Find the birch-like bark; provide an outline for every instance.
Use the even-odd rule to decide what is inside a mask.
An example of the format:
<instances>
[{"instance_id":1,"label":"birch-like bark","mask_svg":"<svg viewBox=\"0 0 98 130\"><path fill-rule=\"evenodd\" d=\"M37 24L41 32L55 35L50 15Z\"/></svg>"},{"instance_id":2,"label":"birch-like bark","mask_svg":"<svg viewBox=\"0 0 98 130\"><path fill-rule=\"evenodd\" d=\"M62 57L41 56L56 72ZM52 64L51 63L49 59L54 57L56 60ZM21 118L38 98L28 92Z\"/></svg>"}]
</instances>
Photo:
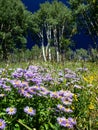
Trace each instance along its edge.
<instances>
[{"instance_id":1,"label":"birch-like bark","mask_svg":"<svg viewBox=\"0 0 98 130\"><path fill-rule=\"evenodd\" d=\"M58 63L59 61L59 51L58 44L57 35L57 31L56 27L53 31L54 35L54 43L56 51L56 57Z\"/></svg>"},{"instance_id":2,"label":"birch-like bark","mask_svg":"<svg viewBox=\"0 0 98 130\"><path fill-rule=\"evenodd\" d=\"M50 62L52 58L51 55L51 49L49 47L49 60Z\"/></svg>"},{"instance_id":3,"label":"birch-like bark","mask_svg":"<svg viewBox=\"0 0 98 130\"><path fill-rule=\"evenodd\" d=\"M47 61L45 53L44 40L43 33L44 32L40 33L41 40L42 50L43 58L45 62Z\"/></svg>"},{"instance_id":4,"label":"birch-like bark","mask_svg":"<svg viewBox=\"0 0 98 130\"><path fill-rule=\"evenodd\" d=\"M51 27L46 27L48 28L46 32L47 36L47 40L46 53L46 58L47 56L49 60L52 59L50 58L51 54L50 55L51 51L49 50L50 48L49 49L50 45L51 35Z\"/></svg>"}]
</instances>

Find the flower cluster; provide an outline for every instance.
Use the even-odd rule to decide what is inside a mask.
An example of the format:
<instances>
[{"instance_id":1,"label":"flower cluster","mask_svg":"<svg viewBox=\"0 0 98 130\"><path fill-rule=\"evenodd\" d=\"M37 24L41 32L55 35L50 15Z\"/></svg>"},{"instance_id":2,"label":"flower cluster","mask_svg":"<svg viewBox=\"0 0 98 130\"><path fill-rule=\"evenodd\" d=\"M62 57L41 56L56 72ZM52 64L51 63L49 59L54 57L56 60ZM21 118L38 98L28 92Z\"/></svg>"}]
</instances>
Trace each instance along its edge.
<instances>
[{"instance_id":1,"label":"flower cluster","mask_svg":"<svg viewBox=\"0 0 98 130\"><path fill-rule=\"evenodd\" d=\"M3 93L5 94L1 93L0 96L2 99L6 96L8 96L8 99L10 99L10 94L11 94L11 100L14 96L15 93L16 102L16 104L18 104L20 103L20 99L22 99L22 105L27 107L21 108L10 107L6 108L6 114L11 115L8 117L11 117L17 113L19 108L22 112L22 108L23 110L28 116L25 117L33 116L36 115L37 110L36 106L33 102L35 103L36 97L38 100L43 99L39 102L41 105L42 106L38 105L39 108L39 106L41 107L40 110L43 109L43 101L45 101L45 104L49 100L50 104L47 104L49 105L46 109L47 111L49 107L50 107L50 111L49 111L51 114L51 110L55 112L58 118L57 119L57 120L60 125L61 126L71 128L77 123L71 117L67 119L65 118L67 113L67 118L69 114L73 112L74 111L70 109L70 105L72 105L73 99L73 95L74 95L71 91L62 89L58 91L56 90L53 91L48 89L50 84L53 85L55 85L52 83L56 83L58 86L61 82L61 86L63 81L63 80L70 79L76 80L77 79L77 75L73 72L71 70L65 69L65 72L61 71L60 70L57 76L58 77L52 77L51 73L48 73L49 70L46 69L38 66L29 66L27 69L17 68L11 75L10 79L6 78L1 78L0 80L0 84L1 92L5 92ZM2 119L1 122L1 130L6 124L4 125L5 122ZM80 88L80 86L76 85L75 84L74 88ZM10 100L11 105L13 106L13 104L15 101L13 102ZM63 113L64 114L62 118L60 117ZM71 75L71 77L65 77L69 75ZM53 100L54 104L52 104L52 102ZM19 105L15 105L17 106ZM31 118L33 117L29 117ZM65 86L66 88L66 85ZM31 104L32 103L32 106ZM36 109L33 109L34 108Z\"/></svg>"},{"instance_id":2,"label":"flower cluster","mask_svg":"<svg viewBox=\"0 0 98 130\"><path fill-rule=\"evenodd\" d=\"M73 111L69 108L65 108L63 105L59 104L58 103L57 107L59 110L67 113L72 113Z\"/></svg>"},{"instance_id":3,"label":"flower cluster","mask_svg":"<svg viewBox=\"0 0 98 130\"><path fill-rule=\"evenodd\" d=\"M69 117L67 120L65 117L58 117L57 120L58 124L64 127L69 128L73 128L74 126L75 124L76 126L76 122L73 118Z\"/></svg>"}]
</instances>

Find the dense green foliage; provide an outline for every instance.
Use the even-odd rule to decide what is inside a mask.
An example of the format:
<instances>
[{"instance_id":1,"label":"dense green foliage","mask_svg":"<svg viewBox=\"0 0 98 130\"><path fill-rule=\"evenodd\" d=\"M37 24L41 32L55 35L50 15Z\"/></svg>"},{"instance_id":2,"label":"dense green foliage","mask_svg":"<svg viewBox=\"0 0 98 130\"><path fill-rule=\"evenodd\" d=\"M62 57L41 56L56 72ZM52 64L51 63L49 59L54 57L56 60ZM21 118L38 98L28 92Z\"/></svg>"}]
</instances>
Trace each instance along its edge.
<instances>
[{"instance_id":1,"label":"dense green foliage","mask_svg":"<svg viewBox=\"0 0 98 130\"><path fill-rule=\"evenodd\" d=\"M8 57L8 53L9 53L13 52L14 48L19 47L17 48L21 48L25 47L26 43L27 43L26 36L26 34L29 27L30 29L30 19L31 13L26 10L24 6L20 0L15 1L11 0L0 0L0 52L3 57L3 59L7 59Z\"/></svg>"},{"instance_id":2,"label":"dense green foliage","mask_svg":"<svg viewBox=\"0 0 98 130\"><path fill-rule=\"evenodd\" d=\"M98 30L98 18L97 20L98 14L98 1L96 0L68 0L69 6L68 6L57 0L53 0L52 2L46 2L40 5L40 9L33 13L27 11L21 0L16 1L10 0L0 0L0 55L0 59L8 60L12 57L25 57L25 52L29 60L30 59L34 59L41 58L41 60L43 56L44 61L50 61L54 60L58 62L63 61L66 59L71 59L76 56L76 60L77 58L77 50L75 53L76 55L73 55L73 50L71 50L74 44L75 47L75 44L73 40L72 42L72 38L76 33L80 33L81 29L85 31L91 37L96 48L97 48ZM31 52L33 51L26 50L27 37L28 33L31 33L32 39L36 39L36 42L35 40L37 46L33 49L34 53ZM83 54L92 56L93 61L97 60L98 54L97 49L93 52L91 48L87 52ZM40 48L38 47L40 44Z\"/></svg>"},{"instance_id":3,"label":"dense green foliage","mask_svg":"<svg viewBox=\"0 0 98 130\"><path fill-rule=\"evenodd\" d=\"M52 58L48 56L51 50L50 49L51 46L54 46L57 53L64 53L71 44L72 43L71 38L76 32L76 25L73 17L72 12L68 7L61 2L55 1L51 2L53 3L45 2L45 3L40 5L40 9L36 12L33 15L33 28L32 28L37 34L38 35L42 46L44 46L44 44L47 40L47 43L46 50L43 50L43 54L45 62L47 59L47 55L50 60ZM56 55L57 61L59 61L59 54Z\"/></svg>"},{"instance_id":4,"label":"dense green foliage","mask_svg":"<svg viewBox=\"0 0 98 130\"><path fill-rule=\"evenodd\" d=\"M97 43L96 37L98 37L98 1L96 0L85 0L87 1L83 0L69 0L70 5L72 10L73 10L73 14L76 18L76 22L77 22L79 27L77 28L81 29L85 29L86 33L92 38L94 44L96 45Z\"/></svg>"}]
</instances>

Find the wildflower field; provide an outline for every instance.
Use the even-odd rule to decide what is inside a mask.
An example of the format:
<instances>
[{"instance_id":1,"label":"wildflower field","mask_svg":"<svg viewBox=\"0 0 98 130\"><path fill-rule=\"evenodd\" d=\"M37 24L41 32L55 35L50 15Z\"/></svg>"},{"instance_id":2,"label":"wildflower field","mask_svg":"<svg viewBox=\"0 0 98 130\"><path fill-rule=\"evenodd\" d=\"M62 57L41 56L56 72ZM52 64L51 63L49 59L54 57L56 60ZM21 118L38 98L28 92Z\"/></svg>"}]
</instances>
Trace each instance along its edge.
<instances>
[{"instance_id":1,"label":"wildflower field","mask_svg":"<svg viewBox=\"0 0 98 130\"><path fill-rule=\"evenodd\" d=\"M98 65L94 63L75 63L69 63L62 64L52 63L31 63L28 65L24 63L20 65L16 64L10 65L1 65L0 70L0 129L9 130L71 130L69 129L76 130L98 130Z\"/></svg>"}]
</instances>

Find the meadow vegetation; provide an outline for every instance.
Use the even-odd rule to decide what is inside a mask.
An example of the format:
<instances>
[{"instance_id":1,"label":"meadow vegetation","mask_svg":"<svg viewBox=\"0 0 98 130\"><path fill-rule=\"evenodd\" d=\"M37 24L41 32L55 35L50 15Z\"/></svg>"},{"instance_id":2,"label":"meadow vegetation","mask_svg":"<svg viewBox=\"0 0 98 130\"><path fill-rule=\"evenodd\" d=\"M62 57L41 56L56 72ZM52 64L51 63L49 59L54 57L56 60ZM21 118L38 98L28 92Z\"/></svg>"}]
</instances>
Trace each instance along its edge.
<instances>
[{"instance_id":1,"label":"meadow vegetation","mask_svg":"<svg viewBox=\"0 0 98 130\"><path fill-rule=\"evenodd\" d=\"M31 129L38 130L63 130L67 129L80 130L94 130L98 129L98 101L98 83L97 85L98 79L98 67L96 63L84 62L72 62L66 61L66 63L46 62L31 61L33 62L27 63L23 62L19 64L20 63L6 63L8 64L3 63L1 64L0 73L0 128L7 130L33 130Z\"/></svg>"}]
</instances>

